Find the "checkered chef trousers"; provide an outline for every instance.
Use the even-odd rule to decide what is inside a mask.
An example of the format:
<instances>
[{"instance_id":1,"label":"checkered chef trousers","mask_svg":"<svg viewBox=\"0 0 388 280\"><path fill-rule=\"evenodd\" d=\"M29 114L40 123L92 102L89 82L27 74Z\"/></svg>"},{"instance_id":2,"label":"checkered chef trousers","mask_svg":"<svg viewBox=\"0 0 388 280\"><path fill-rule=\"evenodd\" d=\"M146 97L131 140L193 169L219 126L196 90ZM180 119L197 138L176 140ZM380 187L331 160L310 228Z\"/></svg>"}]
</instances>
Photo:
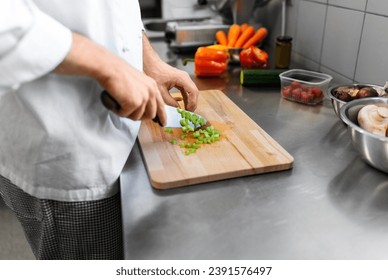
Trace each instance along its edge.
<instances>
[{"instance_id":1,"label":"checkered chef trousers","mask_svg":"<svg viewBox=\"0 0 388 280\"><path fill-rule=\"evenodd\" d=\"M77 260L84 259L88 260L101 259L123 259L123 245L121 211L120 192L111 197L95 201L67 202L36 198L28 194L13 184L7 179L0 175L0 194L8 207L11 208L16 215L24 230L27 239L36 258L39 259L64 259Z\"/></svg>"}]
</instances>

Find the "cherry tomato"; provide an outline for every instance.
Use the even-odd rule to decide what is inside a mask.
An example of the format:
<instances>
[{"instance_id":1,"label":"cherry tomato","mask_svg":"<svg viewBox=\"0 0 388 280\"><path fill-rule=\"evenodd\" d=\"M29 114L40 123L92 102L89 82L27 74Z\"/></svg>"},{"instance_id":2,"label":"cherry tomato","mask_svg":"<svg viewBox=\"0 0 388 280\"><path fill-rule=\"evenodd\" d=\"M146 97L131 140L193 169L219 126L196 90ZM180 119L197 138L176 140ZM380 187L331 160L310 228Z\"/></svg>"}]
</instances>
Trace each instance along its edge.
<instances>
[{"instance_id":1,"label":"cherry tomato","mask_svg":"<svg viewBox=\"0 0 388 280\"><path fill-rule=\"evenodd\" d=\"M299 82L295 81L293 81L290 85L283 87L282 92L283 97L290 100L306 104L310 104L312 105L320 103L324 98L324 95L322 90L318 87L309 87Z\"/></svg>"}]
</instances>

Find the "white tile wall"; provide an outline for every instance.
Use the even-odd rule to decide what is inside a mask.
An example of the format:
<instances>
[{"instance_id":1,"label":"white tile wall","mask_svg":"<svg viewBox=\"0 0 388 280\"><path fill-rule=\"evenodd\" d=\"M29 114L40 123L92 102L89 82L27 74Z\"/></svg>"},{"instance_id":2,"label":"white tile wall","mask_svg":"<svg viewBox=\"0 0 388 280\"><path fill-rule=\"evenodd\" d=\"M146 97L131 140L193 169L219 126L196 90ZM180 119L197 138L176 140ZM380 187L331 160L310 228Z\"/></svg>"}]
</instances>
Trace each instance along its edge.
<instances>
[{"instance_id":1,"label":"white tile wall","mask_svg":"<svg viewBox=\"0 0 388 280\"><path fill-rule=\"evenodd\" d=\"M320 67L319 63L315 62L314 61L307 58L306 57L295 52L294 52L292 56L292 61L291 68L295 68L308 69L314 71L320 71Z\"/></svg>"},{"instance_id":2,"label":"white tile wall","mask_svg":"<svg viewBox=\"0 0 388 280\"><path fill-rule=\"evenodd\" d=\"M388 1L386 0L368 0L367 7L367 11L373 13L381 14L384 15L388 15Z\"/></svg>"},{"instance_id":3,"label":"white tile wall","mask_svg":"<svg viewBox=\"0 0 388 280\"><path fill-rule=\"evenodd\" d=\"M365 20L357 66L355 79L360 82L384 85L386 81L388 81L388 28L388 18L371 14L367 14Z\"/></svg>"},{"instance_id":4,"label":"white tile wall","mask_svg":"<svg viewBox=\"0 0 388 280\"><path fill-rule=\"evenodd\" d=\"M321 53L325 19L326 13L326 6L318 3L305 1L299 1L299 7L297 21L297 28L294 43L294 50L299 53L316 62L319 62Z\"/></svg>"},{"instance_id":5,"label":"white tile wall","mask_svg":"<svg viewBox=\"0 0 388 280\"><path fill-rule=\"evenodd\" d=\"M344 7L355 9L365 11L366 4L367 0L328 0L328 4L331 5L335 5L339 6Z\"/></svg>"},{"instance_id":6,"label":"white tile wall","mask_svg":"<svg viewBox=\"0 0 388 280\"><path fill-rule=\"evenodd\" d=\"M327 14L323 48L322 53L321 64L336 71L349 78L353 78L356 64L364 15L364 13L358 11L331 6L329 6Z\"/></svg>"},{"instance_id":7,"label":"white tile wall","mask_svg":"<svg viewBox=\"0 0 388 280\"><path fill-rule=\"evenodd\" d=\"M388 79L388 0L290 0L288 8L287 30L289 35L293 36L293 64L308 69L326 72L334 77L334 83L358 82L384 84Z\"/></svg>"},{"instance_id":8,"label":"white tile wall","mask_svg":"<svg viewBox=\"0 0 388 280\"><path fill-rule=\"evenodd\" d=\"M331 83L332 85L349 84L353 83L353 80L340 74L339 73L332 70L323 66L321 66L319 70L319 71L330 75L334 78L333 79Z\"/></svg>"}]
</instances>

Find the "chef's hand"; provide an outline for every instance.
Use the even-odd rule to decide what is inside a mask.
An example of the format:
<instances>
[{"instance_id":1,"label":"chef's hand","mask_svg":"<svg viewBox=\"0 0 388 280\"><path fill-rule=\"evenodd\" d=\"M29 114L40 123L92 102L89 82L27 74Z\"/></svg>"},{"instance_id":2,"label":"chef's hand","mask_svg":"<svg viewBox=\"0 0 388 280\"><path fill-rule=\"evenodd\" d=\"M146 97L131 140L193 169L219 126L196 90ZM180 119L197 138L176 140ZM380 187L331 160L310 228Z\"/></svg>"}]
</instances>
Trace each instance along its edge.
<instances>
[{"instance_id":1,"label":"chef's hand","mask_svg":"<svg viewBox=\"0 0 388 280\"><path fill-rule=\"evenodd\" d=\"M169 65L160 59L159 57L152 48L148 40L144 34L143 37L143 59L144 71L148 76L153 78L157 83L160 91L166 104L177 107L178 105L177 101L170 95L169 90L176 87L181 92L186 110L193 111L196 109L199 92L198 89L190 77L187 72L178 69Z\"/></svg>"},{"instance_id":2,"label":"chef's hand","mask_svg":"<svg viewBox=\"0 0 388 280\"><path fill-rule=\"evenodd\" d=\"M162 95L155 80L136 69L120 58L101 46L81 35L73 33L73 43L69 53L54 71L57 73L67 75L76 75L87 76L95 78L100 84L119 104L120 108L116 113L121 116L135 120L154 119L157 115L162 126L166 124L166 115Z\"/></svg>"}]
</instances>

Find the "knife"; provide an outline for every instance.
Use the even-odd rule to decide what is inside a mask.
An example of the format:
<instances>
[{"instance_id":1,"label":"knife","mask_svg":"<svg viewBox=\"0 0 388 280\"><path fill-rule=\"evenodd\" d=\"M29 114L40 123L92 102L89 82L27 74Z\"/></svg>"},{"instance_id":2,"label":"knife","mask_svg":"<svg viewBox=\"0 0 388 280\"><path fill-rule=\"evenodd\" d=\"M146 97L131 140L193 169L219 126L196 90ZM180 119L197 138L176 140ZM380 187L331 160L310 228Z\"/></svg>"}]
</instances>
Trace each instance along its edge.
<instances>
[{"instance_id":1,"label":"knife","mask_svg":"<svg viewBox=\"0 0 388 280\"><path fill-rule=\"evenodd\" d=\"M167 123L164 127L175 128L180 128L183 126L179 123L182 118L181 114L178 111L176 107L170 106L165 104L164 106L166 113L167 119ZM101 93L100 97L101 101L106 108L114 112L115 112L119 111L121 107L119 103L105 90ZM153 121L158 123L161 127L162 126L157 115L154 119L153 119ZM197 114L196 114L199 118L203 117ZM190 123L190 124L193 128L195 126ZM204 118L206 124L207 122L208 121Z\"/></svg>"}]
</instances>

